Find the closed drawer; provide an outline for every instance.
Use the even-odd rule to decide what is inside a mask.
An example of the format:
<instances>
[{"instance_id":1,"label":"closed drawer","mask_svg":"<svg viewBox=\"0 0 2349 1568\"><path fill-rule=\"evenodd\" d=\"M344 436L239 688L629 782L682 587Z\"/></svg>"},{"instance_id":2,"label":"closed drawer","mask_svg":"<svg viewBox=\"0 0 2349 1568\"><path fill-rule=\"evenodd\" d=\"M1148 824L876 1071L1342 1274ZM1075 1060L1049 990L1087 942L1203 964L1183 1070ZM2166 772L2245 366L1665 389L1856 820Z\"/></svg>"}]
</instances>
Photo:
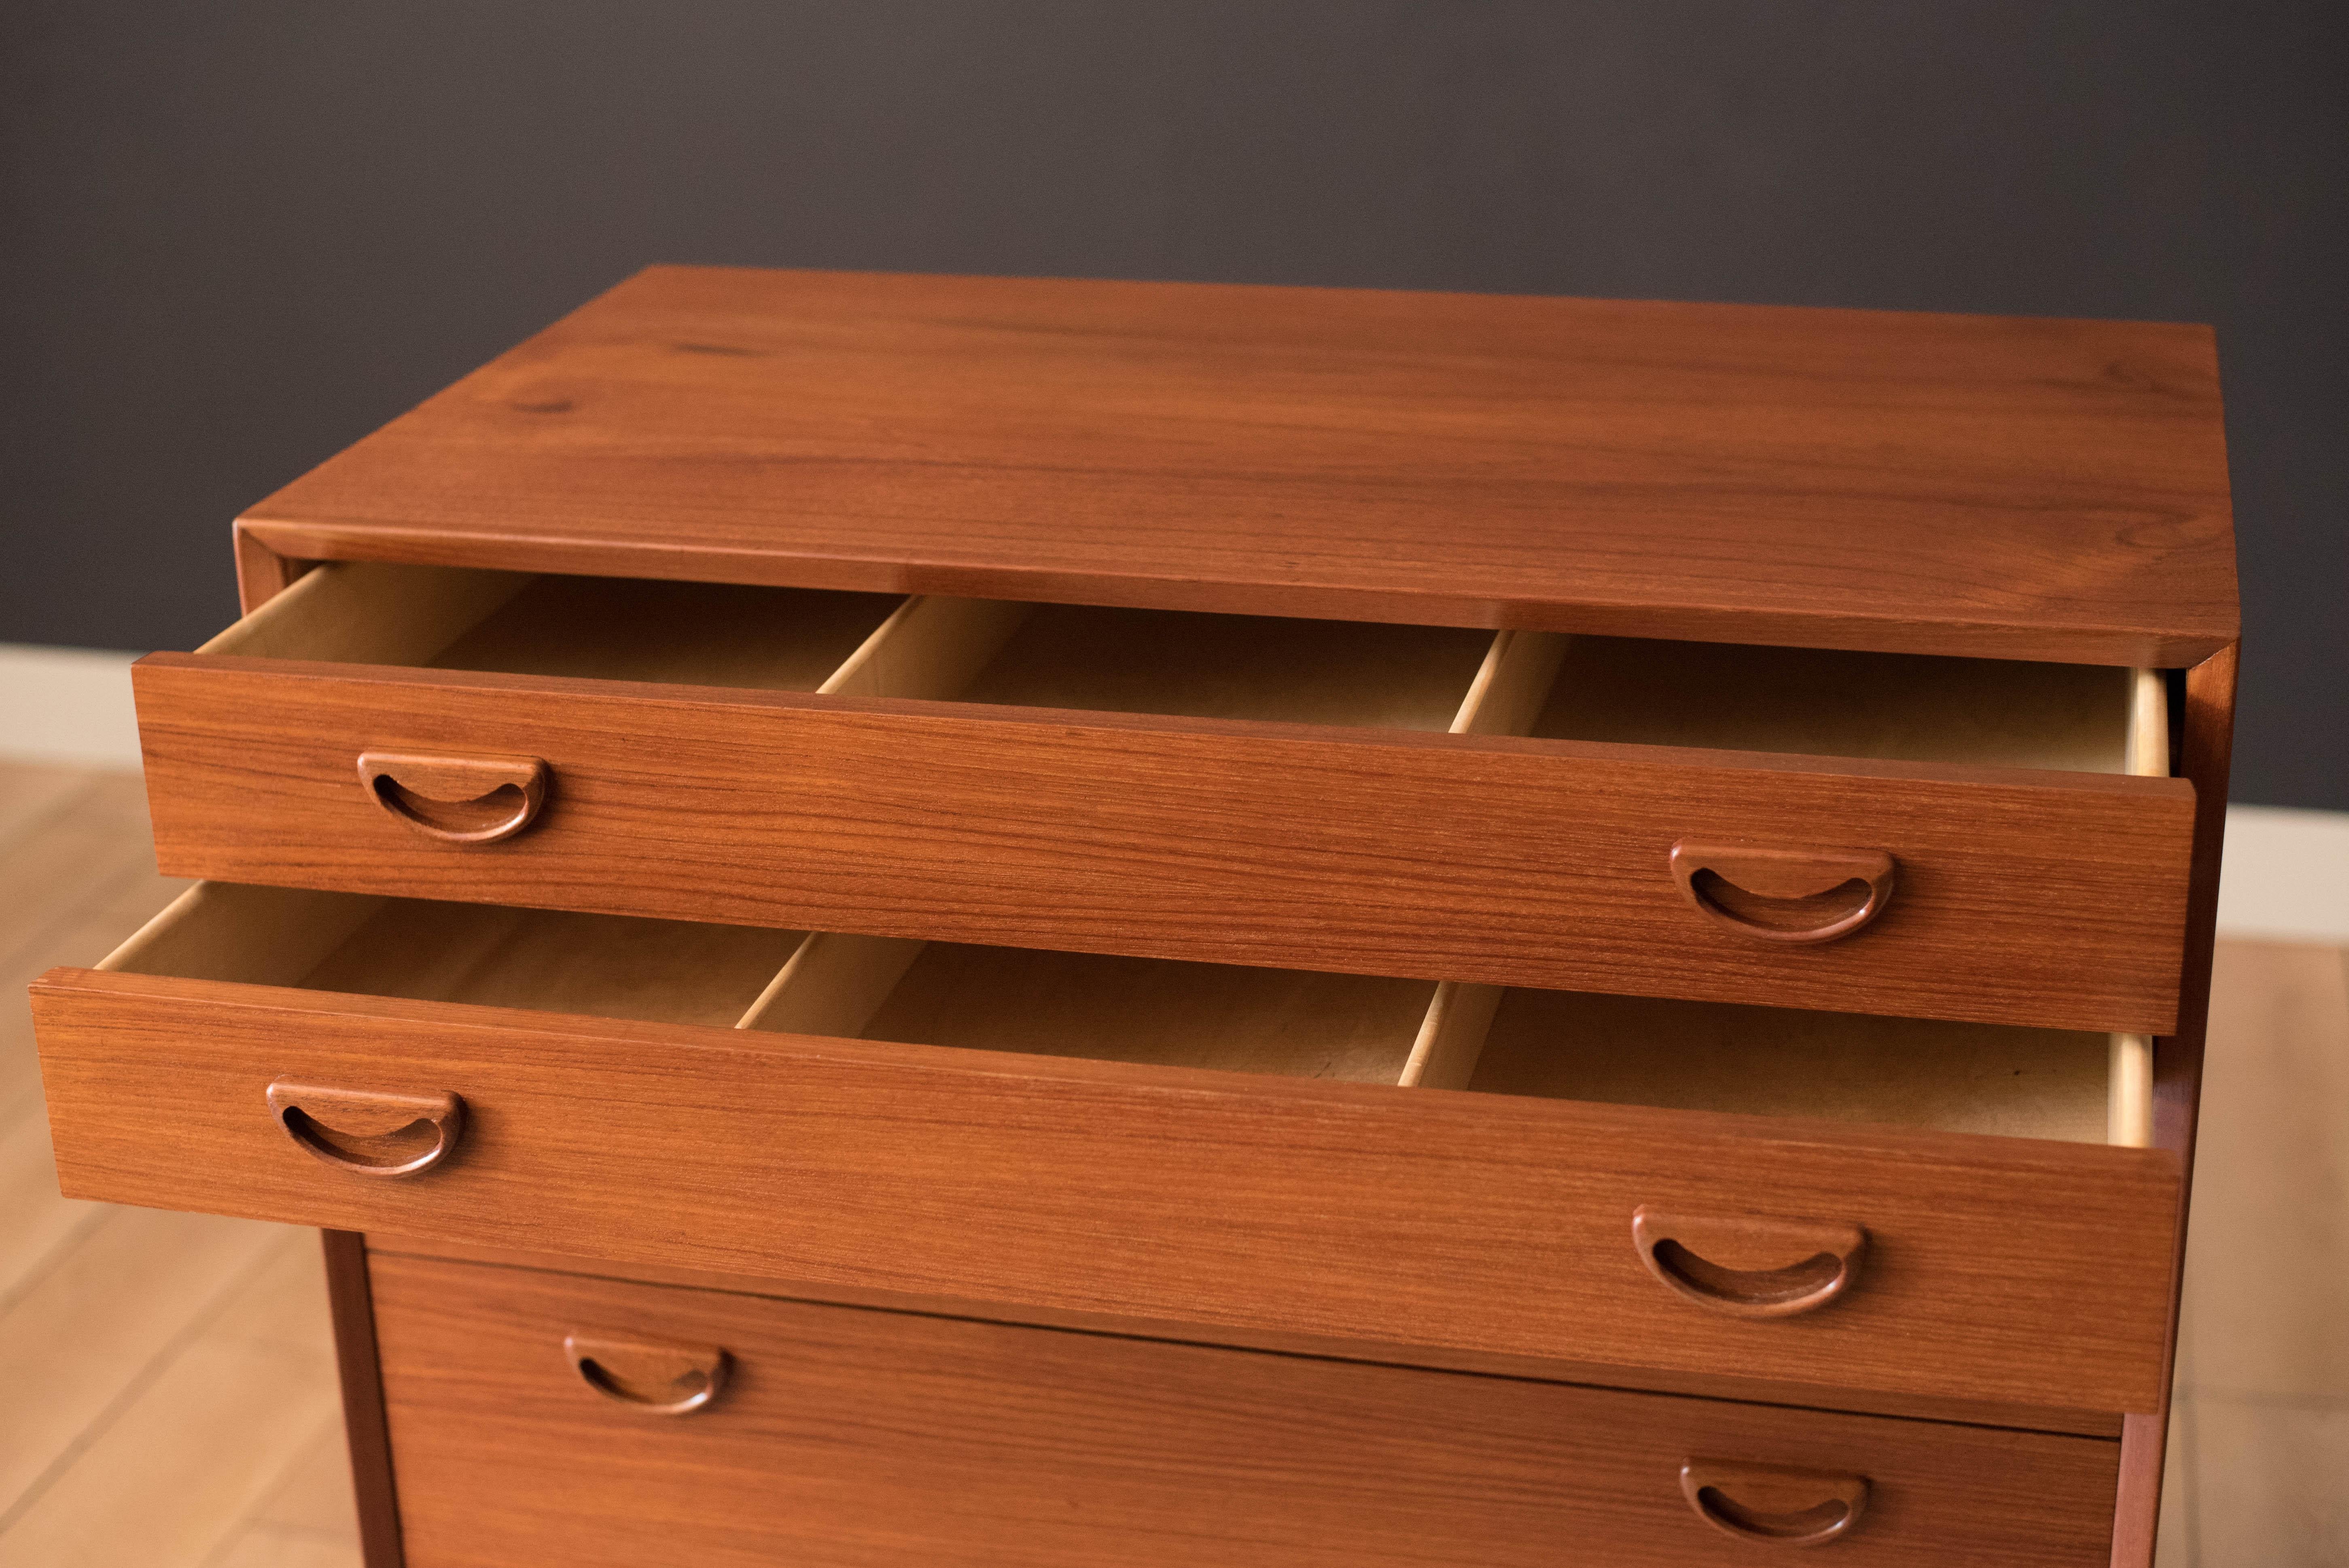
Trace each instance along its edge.
<instances>
[{"instance_id":1,"label":"closed drawer","mask_svg":"<svg viewBox=\"0 0 2349 1568\"><path fill-rule=\"evenodd\" d=\"M198 655L154 655L135 672L159 858L170 873L246 882L1216 962L2084 1028L2165 1032L2176 1025L2193 789L2166 774L2158 678L2118 669L1619 642L1419 627L561 578L342 562L316 570Z\"/></svg>"},{"instance_id":2,"label":"closed drawer","mask_svg":"<svg viewBox=\"0 0 2349 1568\"><path fill-rule=\"evenodd\" d=\"M1260 1565L1264 1568L1748 1563L1776 1539L1832 1530L1830 1561L1889 1564L2101 1565L2107 1560L2117 1443L1318 1360L798 1303L375 1253L369 1263L409 1568L763 1564ZM1681 1478L1690 1465L1713 1520L1700 1514ZM705 1392L719 1367L716 1395L688 1413L663 1413Z\"/></svg>"},{"instance_id":3,"label":"closed drawer","mask_svg":"<svg viewBox=\"0 0 2349 1568\"><path fill-rule=\"evenodd\" d=\"M35 988L35 1010L62 1183L68 1194L461 1243L1176 1326L1620 1367L1623 1381L1695 1374L2086 1411L2153 1410L2164 1378L2179 1165L2170 1151L2108 1145L2141 1136L2141 1106L2108 1099L2107 1068L2129 1043L2047 1031L1731 1010L1625 1018L1621 1002L1464 985L780 932L206 884L97 972L57 971ZM1672 1071L1685 1036L1717 1067L1696 1084Z\"/></svg>"}]
</instances>

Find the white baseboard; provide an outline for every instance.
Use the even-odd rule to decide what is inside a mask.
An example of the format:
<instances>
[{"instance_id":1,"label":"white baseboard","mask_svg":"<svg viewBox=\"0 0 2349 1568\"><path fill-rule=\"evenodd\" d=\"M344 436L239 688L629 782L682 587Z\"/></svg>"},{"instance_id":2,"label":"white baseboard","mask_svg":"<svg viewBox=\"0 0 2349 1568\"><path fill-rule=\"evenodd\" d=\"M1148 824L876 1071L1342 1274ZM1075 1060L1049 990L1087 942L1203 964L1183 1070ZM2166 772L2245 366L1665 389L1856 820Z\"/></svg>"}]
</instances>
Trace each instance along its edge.
<instances>
[{"instance_id":1,"label":"white baseboard","mask_svg":"<svg viewBox=\"0 0 2349 1568\"><path fill-rule=\"evenodd\" d=\"M0 757L129 769L141 766L129 671L134 654L0 643Z\"/></svg>"},{"instance_id":2,"label":"white baseboard","mask_svg":"<svg viewBox=\"0 0 2349 1568\"><path fill-rule=\"evenodd\" d=\"M2238 805L2230 808L2219 911L2220 932L2226 935L2349 945L2349 813ZM135 655L0 643L0 756L135 770L140 762L128 672Z\"/></svg>"},{"instance_id":3,"label":"white baseboard","mask_svg":"<svg viewBox=\"0 0 2349 1568\"><path fill-rule=\"evenodd\" d=\"M2349 945L2349 812L2239 805L2230 806L2217 918L2221 935Z\"/></svg>"}]
</instances>

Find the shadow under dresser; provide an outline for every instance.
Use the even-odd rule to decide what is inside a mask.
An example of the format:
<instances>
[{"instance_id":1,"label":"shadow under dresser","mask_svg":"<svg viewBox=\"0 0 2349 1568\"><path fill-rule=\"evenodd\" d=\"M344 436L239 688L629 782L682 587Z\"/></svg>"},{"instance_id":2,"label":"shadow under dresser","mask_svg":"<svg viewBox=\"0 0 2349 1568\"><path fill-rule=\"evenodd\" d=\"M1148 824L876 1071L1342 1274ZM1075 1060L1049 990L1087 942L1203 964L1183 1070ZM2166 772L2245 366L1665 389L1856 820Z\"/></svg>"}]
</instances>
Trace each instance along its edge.
<instances>
[{"instance_id":1,"label":"shadow under dresser","mask_svg":"<svg viewBox=\"0 0 2349 1568\"><path fill-rule=\"evenodd\" d=\"M1808 1544L1856 1563L2149 1564L2200 1059L2235 664L2232 551L2211 341L2199 327L1338 291L652 268L260 504L236 525L246 616L196 653L151 655L134 674L160 867L200 883L95 970L53 970L33 994L61 1183L71 1196L270 1218L325 1229L369 1568L585 1564L1712 1564Z\"/></svg>"}]
</instances>

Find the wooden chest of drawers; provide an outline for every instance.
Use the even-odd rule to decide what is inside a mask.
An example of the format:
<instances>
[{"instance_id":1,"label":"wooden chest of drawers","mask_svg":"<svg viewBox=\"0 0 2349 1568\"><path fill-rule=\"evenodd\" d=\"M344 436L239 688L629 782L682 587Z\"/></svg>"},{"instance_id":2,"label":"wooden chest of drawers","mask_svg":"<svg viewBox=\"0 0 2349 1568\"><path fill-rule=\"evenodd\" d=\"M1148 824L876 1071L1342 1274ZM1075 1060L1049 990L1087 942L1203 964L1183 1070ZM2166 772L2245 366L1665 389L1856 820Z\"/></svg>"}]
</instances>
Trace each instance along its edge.
<instances>
[{"instance_id":1,"label":"wooden chest of drawers","mask_svg":"<svg viewBox=\"0 0 2349 1568\"><path fill-rule=\"evenodd\" d=\"M135 678L161 868L205 881L98 968L45 975L34 1000L61 1180L68 1194L312 1223L326 1230L370 1568L540 1563L1714 1563L1806 1542L1858 1563L2146 1564L2151 1553L2231 716L2236 611L2214 357L2200 328L1348 292L655 269L619 287L254 509L236 530L246 618L201 650L142 660Z\"/></svg>"}]
</instances>

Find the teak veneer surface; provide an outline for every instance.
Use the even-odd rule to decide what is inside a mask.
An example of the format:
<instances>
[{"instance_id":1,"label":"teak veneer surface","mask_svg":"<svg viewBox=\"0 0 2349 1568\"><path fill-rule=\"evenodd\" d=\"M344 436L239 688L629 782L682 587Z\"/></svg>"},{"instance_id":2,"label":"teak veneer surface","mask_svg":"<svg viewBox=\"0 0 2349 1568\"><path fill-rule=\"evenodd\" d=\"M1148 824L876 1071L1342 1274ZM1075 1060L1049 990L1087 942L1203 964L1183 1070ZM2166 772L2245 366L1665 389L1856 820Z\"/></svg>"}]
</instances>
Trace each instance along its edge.
<instances>
[{"instance_id":1,"label":"teak veneer surface","mask_svg":"<svg viewBox=\"0 0 2349 1568\"><path fill-rule=\"evenodd\" d=\"M117 973L55 971L36 988L34 1006L63 1188L71 1196L205 1209L322 1226L731 1273L1216 1326L2082 1409L2150 1410L2160 1402L2178 1173L2169 1152L1611 1106L579 1017ZM1685 1215L1771 1212L1864 1224L1870 1237L1867 1282L1826 1309L1782 1321L1732 1318L1697 1307L1650 1278L1630 1242L1630 1213L1641 1203ZM465 1144L424 1177L388 1181L330 1168L295 1145L271 1119L263 1092L274 1078L369 1091L464 1096Z\"/></svg>"},{"instance_id":2,"label":"teak veneer surface","mask_svg":"<svg viewBox=\"0 0 2349 1568\"><path fill-rule=\"evenodd\" d=\"M2186 673L2178 771L2197 786L2198 809L2193 851L2193 886L2177 1033L2157 1043L2152 1096L2154 1143L2177 1156L2187 1181L2179 1185L2170 1291L2172 1308L2165 1349L2174 1369L2188 1223L2188 1199L2194 1169L2221 872L2240 651L2231 646ZM2159 1412L2130 1414L2126 1421L2114 1568L2153 1568L2170 1410L2167 1402ZM2165 1368L2163 1385L2172 1387L2171 1368Z\"/></svg>"},{"instance_id":3,"label":"teak veneer surface","mask_svg":"<svg viewBox=\"0 0 2349 1568\"><path fill-rule=\"evenodd\" d=\"M2074 1028L2164 1031L2174 1020L2194 792L2183 780L1106 714L157 654L133 671L160 865L169 874L242 882L1288 968L1666 995ZM1885 849L1899 859L1900 887L1882 917L1850 939L1808 947L1755 941L1692 909L1669 873L1670 847L1682 838ZM448 846L427 840L376 807L352 765L367 750L544 758L553 781L536 825L498 844Z\"/></svg>"},{"instance_id":4,"label":"teak veneer surface","mask_svg":"<svg viewBox=\"0 0 2349 1568\"><path fill-rule=\"evenodd\" d=\"M1760 1460L1869 1478L1867 1511L1835 1550L1841 1563L2003 1568L2102 1568L2117 1446L2103 1441L1416 1371L796 1303L378 1254L371 1264L409 1568L594 1568L937 1565L941 1568L1546 1568L1567 1560L1658 1568L1752 1563L1756 1551L1699 1520L1681 1495L1678 1471L1692 1457ZM727 1388L705 1409L680 1418L647 1418L588 1390L564 1362L563 1337L581 1332L721 1346L731 1357Z\"/></svg>"},{"instance_id":5,"label":"teak veneer surface","mask_svg":"<svg viewBox=\"0 0 2349 1568\"><path fill-rule=\"evenodd\" d=\"M530 1269L537 1272L907 1313L1315 1357L1761 1404L2118 1440L2131 1418L2119 1413L1862 1390L1832 1385L1783 1383L1736 1374L1667 1373L1646 1367L1630 1379L1620 1366L1481 1353L1421 1344L1407 1346L1227 1326L1205 1338L1196 1326L1025 1305L1018 1308L932 1295L662 1265L615 1264L513 1246L502 1247L377 1233L364 1237L367 1253Z\"/></svg>"},{"instance_id":6,"label":"teak veneer surface","mask_svg":"<svg viewBox=\"0 0 2349 1568\"><path fill-rule=\"evenodd\" d=\"M2236 636L2231 529L2214 341L2199 325L1343 290L657 267L632 278L251 509L239 526L278 558L385 560L864 590L2168 666L2194 664ZM248 552L259 593L284 575Z\"/></svg>"}]
</instances>

